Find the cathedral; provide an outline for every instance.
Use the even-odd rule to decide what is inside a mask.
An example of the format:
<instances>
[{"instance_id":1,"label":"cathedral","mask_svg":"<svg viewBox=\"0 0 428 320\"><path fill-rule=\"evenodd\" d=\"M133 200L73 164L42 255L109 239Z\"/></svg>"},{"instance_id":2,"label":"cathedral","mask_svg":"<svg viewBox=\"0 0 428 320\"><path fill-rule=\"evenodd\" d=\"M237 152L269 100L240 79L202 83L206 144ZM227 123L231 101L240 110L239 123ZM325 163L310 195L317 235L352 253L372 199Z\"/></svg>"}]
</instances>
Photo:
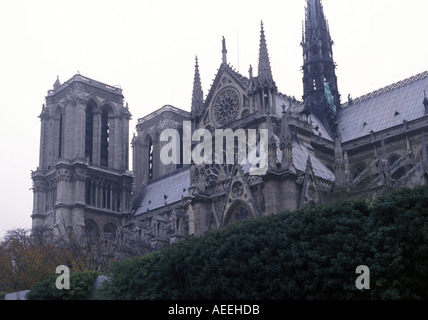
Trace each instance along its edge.
<instances>
[{"instance_id":1,"label":"cathedral","mask_svg":"<svg viewBox=\"0 0 428 320\"><path fill-rule=\"evenodd\" d=\"M273 78L264 27L261 22L258 64L255 70L251 65L246 75L239 74L227 61L227 45L223 37L220 66L207 95L203 93L197 57L195 63L193 87L189 108L190 112L168 105L138 119L133 139L129 142L129 123L131 113L120 88L102 83L77 74L63 84L57 79L47 96L40 115L41 129L39 165L32 173L34 199L32 217L33 227L45 227L57 233L69 230L83 230L95 235L109 236L120 242L140 243L157 248L230 225L240 220L269 215L323 203L345 192L349 194L374 194L388 188L426 184L428 180L428 159L425 133L428 129L428 75L426 71L354 99L341 97L333 53L333 43L321 0L307 0L301 45L303 56L303 96L300 100L279 91ZM182 147L186 136L202 131L216 136L222 129L232 132L233 150L243 151L234 144L242 132L255 131L258 145L262 145L262 132L267 132L265 148L254 149L256 156L265 155L264 170L257 176L246 161L221 162L211 161L213 157L223 157L217 152L205 162L185 161L185 149L176 153L177 162L162 162L162 153L169 142L162 135L168 129L178 133L178 142ZM188 147L195 150L198 146L191 140ZM130 145L132 149L132 159L128 159ZM132 160L132 172L127 166Z\"/></svg>"}]
</instances>

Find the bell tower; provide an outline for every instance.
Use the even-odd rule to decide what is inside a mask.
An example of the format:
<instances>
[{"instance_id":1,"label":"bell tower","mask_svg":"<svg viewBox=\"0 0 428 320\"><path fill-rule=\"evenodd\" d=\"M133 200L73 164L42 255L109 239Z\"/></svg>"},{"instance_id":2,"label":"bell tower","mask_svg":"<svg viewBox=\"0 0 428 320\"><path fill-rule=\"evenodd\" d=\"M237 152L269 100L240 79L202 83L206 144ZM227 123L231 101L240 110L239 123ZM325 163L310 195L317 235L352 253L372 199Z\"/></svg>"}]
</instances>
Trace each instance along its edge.
<instances>
[{"instance_id":1,"label":"bell tower","mask_svg":"<svg viewBox=\"0 0 428 320\"><path fill-rule=\"evenodd\" d=\"M336 65L333 59L333 42L331 38L329 28L322 7L321 0L307 0L306 12L301 45L303 49L303 88L304 93L303 98L309 111L319 118L333 138L336 136L335 128L335 120L338 109L340 106L340 96L337 83L337 78L335 73Z\"/></svg>"},{"instance_id":2,"label":"bell tower","mask_svg":"<svg viewBox=\"0 0 428 320\"><path fill-rule=\"evenodd\" d=\"M77 74L63 84L57 79L52 90L49 90L40 115L41 123L40 151L39 164L36 171L32 172L34 198L32 218L33 228L42 227L49 229L55 234L72 230L79 232L83 230L99 235L108 233L113 236L117 227L121 225L121 219L130 212L130 200L133 178L128 168L129 138L129 121L131 117L120 88L107 85Z\"/></svg>"}]
</instances>

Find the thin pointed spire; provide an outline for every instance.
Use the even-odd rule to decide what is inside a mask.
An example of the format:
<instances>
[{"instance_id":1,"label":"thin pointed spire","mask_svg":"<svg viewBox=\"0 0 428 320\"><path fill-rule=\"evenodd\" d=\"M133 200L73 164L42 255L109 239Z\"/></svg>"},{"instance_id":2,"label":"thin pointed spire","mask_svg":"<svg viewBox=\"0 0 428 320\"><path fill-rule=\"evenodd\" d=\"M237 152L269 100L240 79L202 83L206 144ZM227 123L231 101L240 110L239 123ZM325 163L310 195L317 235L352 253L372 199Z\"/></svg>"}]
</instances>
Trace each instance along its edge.
<instances>
[{"instance_id":1,"label":"thin pointed spire","mask_svg":"<svg viewBox=\"0 0 428 320\"><path fill-rule=\"evenodd\" d=\"M260 81L273 81L272 74L266 41L264 30L263 21L261 21L260 41L259 56L258 73L258 77Z\"/></svg>"},{"instance_id":2,"label":"thin pointed spire","mask_svg":"<svg viewBox=\"0 0 428 320\"><path fill-rule=\"evenodd\" d=\"M194 77L193 88L192 97L191 112L193 116L200 116L202 112L203 102L203 93L201 83L200 74L199 69L198 58L196 55L195 60L195 72Z\"/></svg>"},{"instance_id":3,"label":"thin pointed spire","mask_svg":"<svg viewBox=\"0 0 428 320\"><path fill-rule=\"evenodd\" d=\"M57 78L53 86L55 92L61 85L61 84L59 80L59 76L57 76Z\"/></svg>"},{"instance_id":4,"label":"thin pointed spire","mask_svg":"<svg viewBox=\"0 0 428 320\"><path fill-rule=\"evenodd\" d=\"M226 41L224 35L222 38L222 62L225 64L227 64L227 56Z\"/></svg>"}]
</instances>

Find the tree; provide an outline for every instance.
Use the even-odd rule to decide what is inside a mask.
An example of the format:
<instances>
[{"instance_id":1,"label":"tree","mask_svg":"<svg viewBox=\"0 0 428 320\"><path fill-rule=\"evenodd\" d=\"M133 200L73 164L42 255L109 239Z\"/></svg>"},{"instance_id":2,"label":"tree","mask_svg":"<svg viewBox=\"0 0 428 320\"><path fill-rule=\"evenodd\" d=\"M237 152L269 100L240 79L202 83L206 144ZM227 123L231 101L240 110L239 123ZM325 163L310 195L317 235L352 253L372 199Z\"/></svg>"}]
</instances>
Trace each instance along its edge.
<instances>
[{"instance_id":1,"label":"tree","mask_svg":"<svg viewBox=\"0 0 428 320\"><path fill-rule=\"evenodd\" d=\"M18 228L8 231L0 243L0 291L11 292L28 289L36 283L45 278L56 269L45 253L50 250L46 247L40 246L34 239L29 230Z\"/></svg>"}]
</instances>

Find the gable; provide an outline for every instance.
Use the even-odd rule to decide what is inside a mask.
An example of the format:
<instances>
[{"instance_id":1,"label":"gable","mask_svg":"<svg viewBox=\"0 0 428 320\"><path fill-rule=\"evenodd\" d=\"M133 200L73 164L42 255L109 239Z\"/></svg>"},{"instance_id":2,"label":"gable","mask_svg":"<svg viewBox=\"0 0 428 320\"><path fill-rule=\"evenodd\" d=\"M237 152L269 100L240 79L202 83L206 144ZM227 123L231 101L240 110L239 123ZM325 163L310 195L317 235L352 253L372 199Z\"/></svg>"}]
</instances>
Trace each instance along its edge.
<instances>
[{"instance_id":1,"label":"gable","mask_svg":"<svg viewBox=\"0 0 428 320\"><path fill-rule=\"evenodd\" d=\"M243 117L250 113L250 100L246 93L249 82L249 80L239 74L223 63L218 72L205 101L205 111L200 121L202 121L199 126L201 128L205 128L210 129L226 127L230 123Z\"/></svg>"}]
</instances>

